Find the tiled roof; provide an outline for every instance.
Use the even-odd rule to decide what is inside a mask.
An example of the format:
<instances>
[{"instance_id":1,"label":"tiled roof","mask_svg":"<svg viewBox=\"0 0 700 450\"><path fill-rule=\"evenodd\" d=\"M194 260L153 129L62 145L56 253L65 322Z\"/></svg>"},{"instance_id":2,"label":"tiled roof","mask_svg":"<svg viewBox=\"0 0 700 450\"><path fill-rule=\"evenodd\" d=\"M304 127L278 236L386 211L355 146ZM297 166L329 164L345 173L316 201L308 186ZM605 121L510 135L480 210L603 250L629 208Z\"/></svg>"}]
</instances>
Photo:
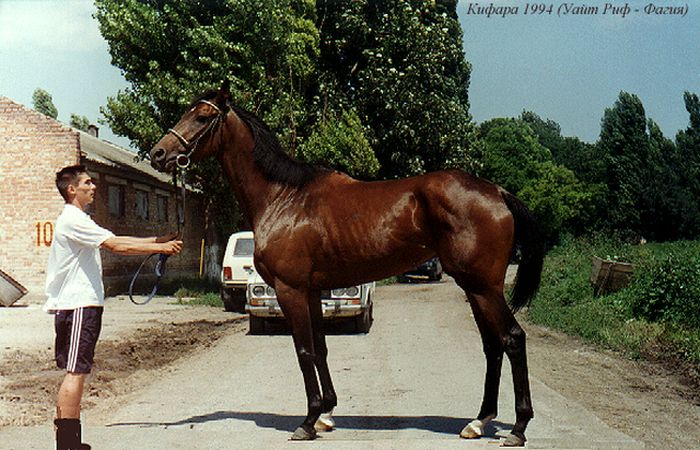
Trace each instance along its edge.
<instances>
[{"instance_id":1,"label":"tiled roof","mask_svg":"<svg viewBox=\"0 0 700 450\"><path fill-rule=\"evenodd\" d=\"M61 122L41 114L26 106L18 103L4 96L0 96L0 104L4 107L18 110L28 117L40 118L55 125L57 130L69 132L77 132L79 136L80 150L81 154L90 161L117 168L122 168L127 167L136 171L165 183L169 183L173 180L171 175L157 171L151 167L149 162L140 159L136 153L107 141L97 138L87 133L73 128Z\"/></svg>"},{"instance_id":2,"label":"tiled roof","mask_svg":"<svg viewBox=\"0 0 700 450\"><path fill-rule=\"evenodd\" d=\"M128 166L136 170L166 183L171 181L171 175L154 170L148 161L141 160L136 153L118 146L107 141L102 140L82 131L75 130L79 132L80 142L80 149L87 159L98 163L114 167L119 167Z\"/></svg>"}]
</instances>

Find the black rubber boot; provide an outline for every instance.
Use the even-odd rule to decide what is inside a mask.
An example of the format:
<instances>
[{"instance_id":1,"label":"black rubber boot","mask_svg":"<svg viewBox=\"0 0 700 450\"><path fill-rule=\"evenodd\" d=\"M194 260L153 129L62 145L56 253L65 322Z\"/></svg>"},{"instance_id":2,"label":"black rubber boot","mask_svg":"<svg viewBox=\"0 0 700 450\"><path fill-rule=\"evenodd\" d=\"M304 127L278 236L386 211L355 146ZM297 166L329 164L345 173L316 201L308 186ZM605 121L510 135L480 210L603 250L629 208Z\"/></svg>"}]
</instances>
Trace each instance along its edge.
<instances>
[{"instance_id":1,"label":"black rubber boot","mask_svg":"<svg viewBox=\"0 0 700 450\"><path fill-rule=\"evenodd\" d=\"M87 444L83 444L81 441L81 424L79 419L56 419L54 423L56 427L56 446L57 450L89 450L92 448Z\"/></svg>"}]
</instances>

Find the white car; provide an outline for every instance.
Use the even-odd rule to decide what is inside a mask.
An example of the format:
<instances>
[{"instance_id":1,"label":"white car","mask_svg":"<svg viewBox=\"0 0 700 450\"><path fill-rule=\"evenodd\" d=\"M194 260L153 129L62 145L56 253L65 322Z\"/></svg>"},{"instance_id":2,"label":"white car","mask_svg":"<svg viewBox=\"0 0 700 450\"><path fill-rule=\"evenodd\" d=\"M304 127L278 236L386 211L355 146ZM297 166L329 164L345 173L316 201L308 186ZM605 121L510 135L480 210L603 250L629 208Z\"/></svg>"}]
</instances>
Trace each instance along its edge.
<instances>
[{"instance_id":1,"label":"white car","mask_svg":"<svg viewBox=\"0 0 700 450\"><path fill-rule=\"evenodd\" d=\"M233 233L229 238L224 255L222 264L221 283L221 295L226 311L242 311L245 302L246 290L248 278L254 271L253 257L254 245L254 236L252 231L243 231L241 232Z\"/></svg>"},{"instance_id":2,"label":"white car","mask_svg":"<svg viewBox=\"0 0 700 450\"><path fill-rule=\"evenodd\" d=\"M322 291L321 296L323 312L323 317L327 319L346 318L354 319L356 331L363 333L369 332L373 319L373 300L375 289L375 281L356 286ZM284 317L277 300L275 290L264 282L265 281L255 271L249 276L245 310L249 313L250 334L259 334L264 332L265 324L268 319Z\"/></svg>"}]
</instances>

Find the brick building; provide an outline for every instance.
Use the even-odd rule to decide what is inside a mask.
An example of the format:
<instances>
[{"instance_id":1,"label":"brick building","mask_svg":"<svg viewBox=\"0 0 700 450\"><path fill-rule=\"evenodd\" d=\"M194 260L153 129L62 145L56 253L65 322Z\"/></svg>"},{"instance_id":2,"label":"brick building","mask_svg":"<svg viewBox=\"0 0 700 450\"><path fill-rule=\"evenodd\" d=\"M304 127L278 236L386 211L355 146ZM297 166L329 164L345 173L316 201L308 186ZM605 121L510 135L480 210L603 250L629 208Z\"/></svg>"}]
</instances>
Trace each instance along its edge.
<instances>
[{"instance_id":1,"label":"brick building","mask_svg":"<svg viewBox=\"0 0 700 450\"><path fill-rule=\"evenodd\" d=\"M95 130L88 134L67 126L0 95L0 268L28 289L32 299L43 297L46 264L55 220L63 209L63 201L55 186L55 173L64 166L81 163L85 165L98 186L95 202L89 212L97 223L119 235L148 236L161 235L177 229L176 191L169 175L157 172L146 162L136 160L134 153L97 138ZM193 277L199 274L201 245L205 232L203 200L190 190L187 195L184 232L185 245L182 253L168 260L168 277L184 276ZM133 273L144 257L116 255L108 251L102 251L105 286L108 295L125 291Z\"/></svg>"}]
</instances>

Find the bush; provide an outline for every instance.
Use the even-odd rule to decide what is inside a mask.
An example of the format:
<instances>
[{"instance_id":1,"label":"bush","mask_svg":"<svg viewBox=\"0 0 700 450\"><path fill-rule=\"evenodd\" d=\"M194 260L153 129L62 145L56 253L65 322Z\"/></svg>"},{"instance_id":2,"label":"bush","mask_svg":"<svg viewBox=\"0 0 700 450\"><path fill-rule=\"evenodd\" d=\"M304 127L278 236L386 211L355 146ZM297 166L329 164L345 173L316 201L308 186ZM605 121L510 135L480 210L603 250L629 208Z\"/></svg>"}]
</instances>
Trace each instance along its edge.
<instances>
[{"instance_id":1,"label":"bush","mask_svg":"<svg viewBox=\"0 0 700 450\"><path fill-rule=\"evenodd\" d=\"M669 254L660 260L652 259L640 266L633 285L629 291L629 305L633 315L654 322L665 321L700 328L700 261L696 255L690 255L681 252Z\"/></svg>"},{"instance_id":2,"label":"bush","mask_svg":"<svg viewBox=\"0 0 700 450\"><path fill-rule=\"evenodd\" d=\"M540 290L527 312L527 320L582 337L588 341L623 352L633 357L678 358L700 366L700 241L639 245L632 245L619 238L599 236L585 239L564 238L562 244L550 250L545 262ZM589 279L591 271L591 259L594 255L609 259L634 263L636 267L631 284L623 290L595 298Z\"/></svg>"}]
</instances>

